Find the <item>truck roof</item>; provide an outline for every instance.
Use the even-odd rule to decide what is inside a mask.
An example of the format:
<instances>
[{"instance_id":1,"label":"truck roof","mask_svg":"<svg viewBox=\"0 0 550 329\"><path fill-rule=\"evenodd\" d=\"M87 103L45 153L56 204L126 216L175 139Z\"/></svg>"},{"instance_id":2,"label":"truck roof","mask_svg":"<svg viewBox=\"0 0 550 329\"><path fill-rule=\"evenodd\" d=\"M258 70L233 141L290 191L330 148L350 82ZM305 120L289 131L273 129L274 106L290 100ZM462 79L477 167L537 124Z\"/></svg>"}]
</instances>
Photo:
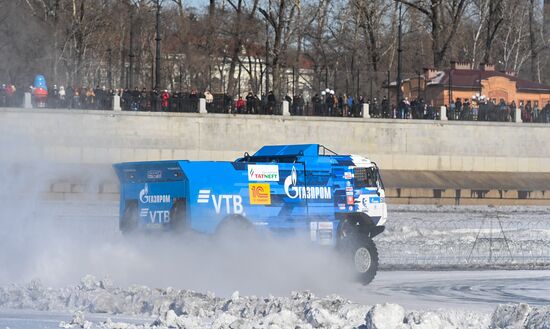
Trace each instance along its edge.
<instances>
[{"instance_id":1,"label":"truck roof","mask_svg":"<svg viewBox=\"0 0 550 329\"><path fill-rule=\"evenodd\" d=\"M328 164L344 166L349 166L368 167L372 166L370 160L362 156L354 155L344 155L338 154L331 150L320 144L298 144L294 145L268 145L263 147L251 156L245 154L245 157L237 159L236 162L265 162L290 163L300 161L316 164Z\"/></svg>"},{"instance_id":2,"label":"truck roof","mask_svg":"<svg viewBox=\"0 0 550 329\"><path fill-rule=\"evenodd\" d=\"M252 157L258 157L291 156L308 156L315 157L321 155L337 155L336 153L330 150L322 145L318 144L297 144L293 145L270 145L264 146L257 151Z\"/></svg>"},{"instance_id":3,"label":"truck roof","mask_svg":"<svg viewBox=\"0 0 550 329\"><path fill-rule=\"evenodd\" d=\"M257 162L292 163L298 161L320 164L334 164L342 166L348 166L369 167L373 165L368 158L362 156L338 154L331 150L320 144L293 144L291 145L266 145L261 148L251 156L246 153L244 157L236 159L234 162ZM125 171L139 169L142 167L150 168L155 167L172 169L179 168L184 163L212 163L220 161L200 161L178 160L164 160L162 161L153 161L131 162L115 164L114 166L119 172L123 167Z\"/></svg>"}]
</instances>

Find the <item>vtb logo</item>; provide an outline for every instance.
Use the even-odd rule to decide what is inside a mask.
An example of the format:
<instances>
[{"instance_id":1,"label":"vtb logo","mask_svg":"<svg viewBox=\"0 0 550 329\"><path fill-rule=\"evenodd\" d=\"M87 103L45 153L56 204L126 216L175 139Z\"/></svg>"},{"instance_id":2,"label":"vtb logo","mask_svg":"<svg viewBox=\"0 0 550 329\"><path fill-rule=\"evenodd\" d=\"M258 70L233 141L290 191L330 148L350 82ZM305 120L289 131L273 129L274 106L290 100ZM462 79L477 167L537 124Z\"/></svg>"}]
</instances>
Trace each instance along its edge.
<instances>
[{"instance_id":1,"label":"vtb logo","mask_svg":"<svg viewBox=\"0 0 550 329\"><path fill-rule=\"evenodd\" d=\"M271 203L270 184L266 183L257 183L253 184L249 184L250 204L255 205L270 205Z\"/></svg>"},{"instance_id":2,"label":"vtb logo","mask_svg":"<svg viewBox=\"0 0 550 329\"><path fill-rule=\"evenodd\" d=\"M215 210L217 214L222 213L222 208L225 208L225 214L241 214L245 211L242 205L242 198L240 195L212 194L210 189L200 189L199 192L197 202L200 203L208 204L210 199L211 199Z\"/></svg>"}]
</instances>

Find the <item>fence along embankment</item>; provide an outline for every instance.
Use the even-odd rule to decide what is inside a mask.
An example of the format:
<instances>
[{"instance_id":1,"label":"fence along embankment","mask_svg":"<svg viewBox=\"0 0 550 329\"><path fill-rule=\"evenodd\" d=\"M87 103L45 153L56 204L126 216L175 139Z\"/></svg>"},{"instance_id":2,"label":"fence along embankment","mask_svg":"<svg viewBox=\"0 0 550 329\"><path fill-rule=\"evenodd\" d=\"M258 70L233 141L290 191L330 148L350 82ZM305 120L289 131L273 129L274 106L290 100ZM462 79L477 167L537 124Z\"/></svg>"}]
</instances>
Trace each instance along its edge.
<instances>
[{"instance_id":1,"label":"fence along embankment","mask_svg":"<svg viewBox=\"0 0 550 329\"><path fill-rule=\"evenodd\" d=\"M539 187L529 185L534 179L517 179L518 174L541 177L550 172L550 126L542 124L523 124L492 122L460 122L452 121L326 118L184 113L159 113L45 109L0 109L0 130L3 136L0 146L2 153L0 163L32 163L108 167L112 162L128 161L174 159L231 160L267 144L319 143L341 153L363 154L376 161L386 173L391 198L412 200L414 195L426 198L457 198L456 190L463 189L459 197L464 199L466 195L482 195L471 199L483 199L486 195L514 190L518 199L525 199L524 195L549 195ZM473 177L477 174L497 173L496 178L477 179L477 186L466 186L464 177ZM68 184L79 184L77 175L71 175ZM405 192L413 188L421 189L427 194L418 194L418 190ZM114 177L103 179L109 184ZM501 187L503 180L508 185Z\"/></svg>"}]
</instances>

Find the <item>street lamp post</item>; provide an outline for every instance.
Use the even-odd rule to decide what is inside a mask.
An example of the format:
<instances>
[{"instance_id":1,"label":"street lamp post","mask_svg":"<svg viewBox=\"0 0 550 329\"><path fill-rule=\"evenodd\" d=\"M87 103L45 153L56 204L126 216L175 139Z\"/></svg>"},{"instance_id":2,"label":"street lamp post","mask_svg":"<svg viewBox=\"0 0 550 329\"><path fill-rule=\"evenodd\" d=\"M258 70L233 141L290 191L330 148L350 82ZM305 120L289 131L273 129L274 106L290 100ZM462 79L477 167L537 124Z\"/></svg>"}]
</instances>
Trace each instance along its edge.
<instances>
[{"instance_id":1,"label":"street lamp post","mask_svg":"<svg viewBox=\"0 0 550 329\"><path fill-rule=\"evenodd\" d=\"M389 105L391 106L391 96L390 92L391 88L390 87L390 83L391 75L389 69L387 72L387 100Z\"/></svg>"},{"instance_id":2,"label":"street lamp post","mask_svg":"<svg viewBox=\"0 0 550 329\"><path fill-rule=\"evenodd\" d=\"M402 3L399 3L398 7L399 13L398 20L399 18L398 31L398 54L397 71L396 86L397 90L396 97L397 97L396 102L398 108L402 98L401 89L402 77L401 73L402 67L402 17Z\"/></svg>"},{"instance_id":3,"label":"street lamp post","mask_svg":"<svg viewBox=\"0 0 550 329\"><path fill-rule=\"evenodd\" d=\"M449 106L450 108L453 99L453 95L452 84L453 84L452 80L453 68L451 63L451 67L449 70L449 77L448 82L449 86L448 87L449 89L448 94L449 92L448 98Z\"/></svg>"},{"instance_id":4,"label":"street lamp post","mask_svg":"<svg viewBox=\"0 0 550 329\"><path fill-rule=\"evenodd\" d=\"M156 0L156 39L155 37L156 43L156 47L155 70L155 83L154 88L156 91L160 91L161 81L161 61L160 57L161 53L160 45L161 47L160 28L160 16L161 4L161 0Z\"/></svg>"},{"instance_id":5,"label":"street lamp post","mask_svg":"<svg viewBox=\"0 0 550 329\"><path fill-rule=\"evenodd\" d=\"M108 72L107 76L108 82L108 87L110 91L112 88L112 49L110 48L107 49L108 55Z\"/></svg>"},{"instance_id":6,"label":"street lamp post","mask_svg":"<svg viewBox=\"0 0 550 329\"><path fill-rule=\"evenodd\" d=\"M358 98L360 95L360 79L361 73L358 68L357 70L357 74L356 89L356 95L354 95Z\"/></svg>"},{"instance_id":7,"label":"street lamp post","mask_svg":"<svg viewBox=\"0 0 550 329\"><path fill-rule=\"evenodd\" d=\"M127 80L126 89L130 89L134 88L133 81L133 72L134 74L133 66L134 56L135 58L133 46L134 44L134 7L131 3L130 5L130 24L129 47L129 51L128 55L129 59L129 63L127 75Z\"/></svg>"},{"instance_id":8,"label":"street lamp post","mask_svg":"<svg viewBox=\"0 0 550 329\"><path fill-rule=\"evenodd\" d=\"M265 54L265 94L267 98L267 96L269 92L269 23L266 19L266 33Z\"/></svg>"}]
</instances>

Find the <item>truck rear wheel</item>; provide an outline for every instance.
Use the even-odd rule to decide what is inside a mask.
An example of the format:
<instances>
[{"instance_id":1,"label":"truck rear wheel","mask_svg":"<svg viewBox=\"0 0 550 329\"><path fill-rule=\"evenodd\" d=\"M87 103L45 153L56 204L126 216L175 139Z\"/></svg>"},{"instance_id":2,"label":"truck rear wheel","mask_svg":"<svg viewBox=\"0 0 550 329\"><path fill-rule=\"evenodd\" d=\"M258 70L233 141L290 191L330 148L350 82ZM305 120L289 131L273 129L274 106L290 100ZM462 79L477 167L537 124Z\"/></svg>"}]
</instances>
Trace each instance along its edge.
<instances>
[{"instance_id":1,"label":"truck rear wheel","mask_svg":"<svg viewBox=\"0 0 550 329\"><path fill-rule=\"evenodd\" d=\"M137 230L139 217L138 216L138 210L137 203L133 202L129 202L126 206L124 213L119 222L119 228L122 234L131 234Z\"/></svg>"},{"instance_id":2,"label":"truck rear wheel","mask_svg":"<svg viewBox=\"0 0 550 329\"><path fill-rule=\"evenodd\" d=\"M359 282L365 285L369 284L373 280L377 273L379 263L378 252L374 242L367 234L355 234L346 238L343 243L344 247L343 251L345 252L346 256L352 263L357 278Z\"/></svg>"},{"instance_id":3,"label":"truck rear wheel","mask_svg":"<svg viewBox=\"0 0 550 329\"><path fill-rule=\"evenodd\" d=\"M176 202L171 210L170 217L170 222L171 230L176 233L181 233L186 231L187 227L186 208L186 204L184 200L180 200Z\"/></svg>"},{"instance_id":4,"label":"truck rear wheel","mask_svg":"<svg viewBox=\"0 0 550 329\"><path fill-rule=\"evenodd\" d=\"M232 215L226 217L219 225L216 232L219 236L233 236L238 235L242 236L242 234L252 234L254 231L254 226L245 218L241 216L237 215Z\"/></svg>"}]
</instances>

